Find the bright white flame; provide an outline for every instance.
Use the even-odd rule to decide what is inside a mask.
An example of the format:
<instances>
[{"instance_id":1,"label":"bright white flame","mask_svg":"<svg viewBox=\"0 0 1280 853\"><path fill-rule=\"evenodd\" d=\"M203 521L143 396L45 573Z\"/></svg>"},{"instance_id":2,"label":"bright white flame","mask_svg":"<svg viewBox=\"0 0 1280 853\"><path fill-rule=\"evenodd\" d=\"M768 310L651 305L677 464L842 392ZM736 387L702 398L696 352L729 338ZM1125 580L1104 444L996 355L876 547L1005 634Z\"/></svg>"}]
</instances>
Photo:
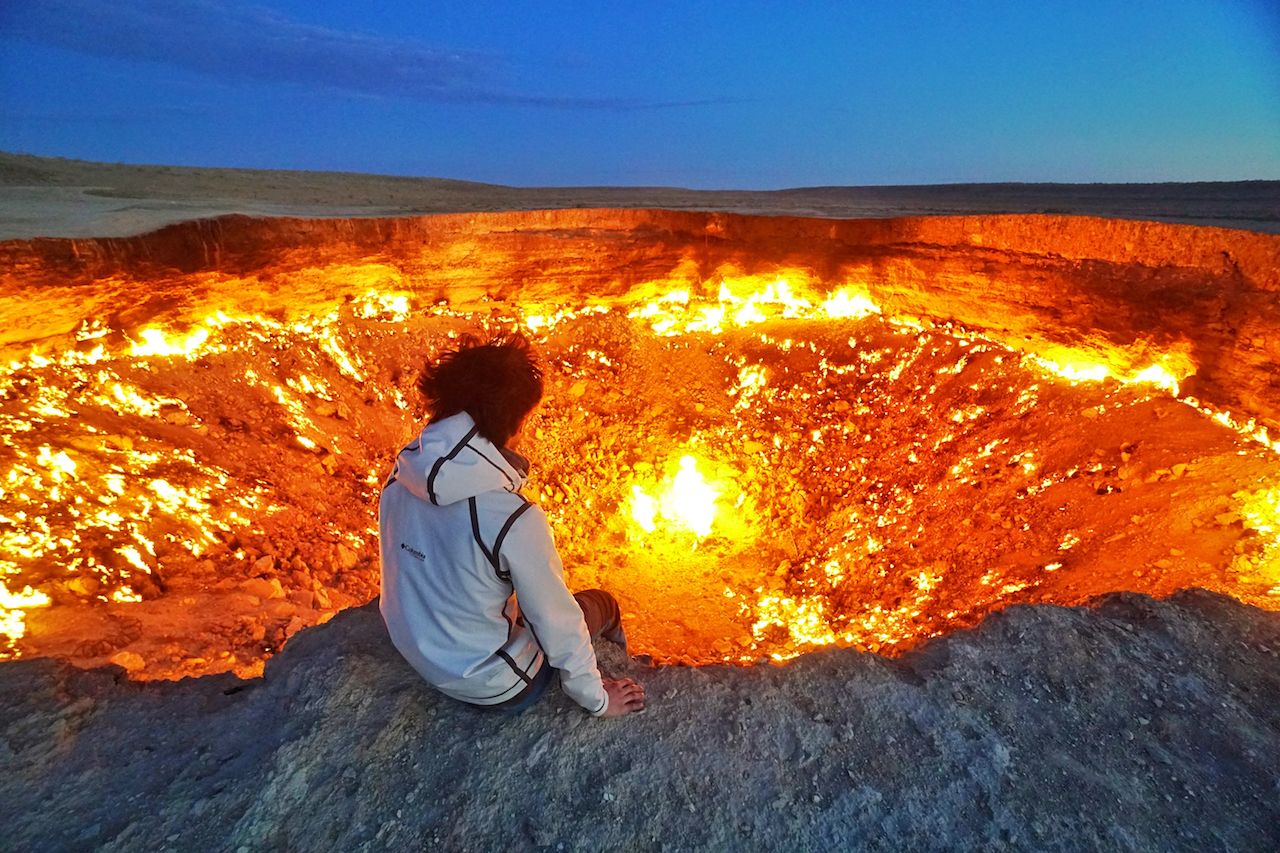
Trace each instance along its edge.
<instances>
[{"instance_id":1,"label":"bright white flame","mask_svg":"<svg viewBox=\"0 0 1280 853\"><path fill-rule=\"evenodd\" d=\"M29 586L25 586L21 591L16 593L9 591L2 581L0 581L0 608L7 609L27 609L48 606L51 600L47 594L34 590Z\"/></svg>"},{"instance_id":2,"label":"bright white flame","mask_svg":"<svg viewBox=\"0 0 1280 853\"><path fill-rule=\"evenodd\" d=\"M408 318L410 310L408 294L392 293L382 293L370 290L356 302L356 315L366 319L380 318L394 322L401 322Z\"/></svg>"},{"instance_id":3,"label":"bright white flame","mask_svg":"<svg viewBox=\"0 0 1280 853\"><path fill-rule=\"evenodd\" d=\"M655 520L658 510L657 502L638 485L632 485L632 500L631 513L632 517L641 528L647 532L652 533L657 529Z\"/></svg>"},{"instance_id":4,"label":"bright white flame","mask_svg":"<svg viewBox=\"0 0 1280 853\"><path fill-rule=\"evenodd\" d=\"M76 462L64 451L53 452L49 446L45 445L40 447L38 451L37 462L46 468L50 470L53 481L59 482L68 477L75 477L77 468Z\"/></svg>"},{"instance_id":5,"label":"bright white flame","mask_svg":"<svg viewBox=\"0 0 1280 853\"><path fill-rule=\"evenodd\" d=\"M1085 352L1055 351L1051 357L1032 353L1023 356L1027 361L1046 371L1062 377L1074 383L1083 382L1099 382L1112 378L1124 384L1138 384L1154 386L1177 396L1180 391L1180 381L1196 373L1196 365L1188 354L1178 349L1162 355L1159 361L1139 370L1125 372L1116 370Z\"/></svg>"},{"instance_id":6,"label":"bright white flame","mask_svg":"<svg viewBox=\"0 0 1280 853\"><path fill-rule=\"evenodd\" d=\"M663 500L663 513L675 522L702 537L710 534L715 515L715 502L718 491L703 478L697 468L697 461L692 455L684 455L680 461L680 469Z\"/></svg>"},{"instance_id":7,"label":"bright white flame","mask_svg":"<svg viewBox=\"0 0 1280 853\"><path fill-rule=\"evenodd\" d=\"M698 461L694 456L686 454L679 461L678 471L655 497L639 485L633 485L628 511L635 524L647 533L654 533L658 528L660 518L672 527L689 531L702 538L710 535L716 513L715 503L720 491L704 478L698 468Z\"/></svg>"},{"instance_id":8,"label":"bright white flame","mask_svg":"<svg viewBox=\"0 0 1280 853\"><path fill-rule=\"evenodd\" d=\"M21 639L26 633L24 610L48 606L51 600L47 594L34 590L28 585L19 592L10 592L4 582L0 579L0 637L6 637L11 642ZM9 653L0 653L0 658L9 657Z\"/></svg>"},{"instance_id":9,"label":"bright white flame","mask_svg":"<svg viewBox=\"0 0 1280 853\"><path fill-rule=\"evenodd\" d=\"M864 293L857 292L846 288L834 292L821 306L823 312L829 317L835 319L860 319L875 314L881 313L880 307Z\"/></svg>"},{"instance_id":10,"label":"bright white flame","mask_svg":"<svg viewBox=\"0 0 1280 853\"><path fill-rule=\"evenodd\" d=\"M172 356L176 355L189 356L198 350L210 336L207 328L197 327L184 338L176 338L171 341L162 329L151 327L142 330L139 334L140 340L132 343L130 354L134 356Z\"/></svg>"}]
</instances>

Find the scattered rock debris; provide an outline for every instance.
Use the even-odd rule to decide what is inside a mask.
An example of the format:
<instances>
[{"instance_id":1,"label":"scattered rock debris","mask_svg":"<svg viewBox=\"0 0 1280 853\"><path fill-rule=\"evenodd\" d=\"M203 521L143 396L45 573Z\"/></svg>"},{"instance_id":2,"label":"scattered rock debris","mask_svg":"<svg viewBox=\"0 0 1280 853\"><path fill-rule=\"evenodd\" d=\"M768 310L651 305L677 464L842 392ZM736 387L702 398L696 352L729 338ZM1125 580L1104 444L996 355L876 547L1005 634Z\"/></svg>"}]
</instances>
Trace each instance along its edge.
<instances>
[{"instance_id":1,"label":"scattered rock debris","mask_svg":"<svg viewBox=\"0 0 1280 853\"><path fill-rule=\"evenodd\" d=\"M343 612L327 624L301 631L255 681L220 675L174 682L129 683L119 667L85 671L44 658L0 665L0 801L8 845L16 849L422 849L921 849L1278 849L1280 833L1280 616L1205 591L1187 591L1160 602L1137 594L1108 594L1091 607L1013 606L892 660L850 649L828 649L779 665L642 668L603 643L602 668L643 680L651 699L645 714L613 722L591 719L555 688L532 710L515 719L474 711L430 691L394 652L373 604Z\"/></svg>"}]
</instances>

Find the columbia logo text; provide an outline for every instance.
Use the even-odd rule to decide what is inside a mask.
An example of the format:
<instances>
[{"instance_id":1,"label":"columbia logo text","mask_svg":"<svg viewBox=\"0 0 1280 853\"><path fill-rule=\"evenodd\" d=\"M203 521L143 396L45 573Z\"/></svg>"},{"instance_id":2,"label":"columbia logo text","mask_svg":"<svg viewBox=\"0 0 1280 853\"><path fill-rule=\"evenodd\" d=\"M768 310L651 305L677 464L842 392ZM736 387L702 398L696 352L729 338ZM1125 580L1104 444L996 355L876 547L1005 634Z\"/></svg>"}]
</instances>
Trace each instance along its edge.
<instances>
[{"instance_id":1,"label":"columbia logo text","mask_svg":"<svg viewBox=\"0 0 1280 853\"><path fill-rule=\"evenodd\" d=\"M412 547L405 543L400 544L401 549L407 551L420 560L425 560L425 554L422 552Z\"/></svg>"}]
</instances>

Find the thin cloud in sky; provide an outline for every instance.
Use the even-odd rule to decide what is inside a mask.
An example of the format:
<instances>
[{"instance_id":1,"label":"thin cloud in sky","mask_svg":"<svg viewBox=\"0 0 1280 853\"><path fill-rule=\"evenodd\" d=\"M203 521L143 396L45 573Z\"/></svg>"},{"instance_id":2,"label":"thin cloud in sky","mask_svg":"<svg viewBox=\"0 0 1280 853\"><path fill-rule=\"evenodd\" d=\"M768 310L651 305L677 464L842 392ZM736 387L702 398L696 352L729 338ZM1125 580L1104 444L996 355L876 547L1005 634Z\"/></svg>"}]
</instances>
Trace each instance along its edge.
<instances>
[{"instance_id":1,"label":"thin cloud in sky","mask_svg":"<svg viewBox=\"0 0 1280 853\"><path fill-rule=\"evenodd\" d=\"M413 41L336 30L302 23L261 7L197 0L42 0L32 3L14 3L0 14L0 34L99 57L160 63L225 79L236 78L430 102L596 110L628 110L696 106L725 102L721 99L650 100L617 97L587 98L513 91L502 86L499 71L507 64L501 57L480 52L440 48Z\"/></svg>"}]
</instances>

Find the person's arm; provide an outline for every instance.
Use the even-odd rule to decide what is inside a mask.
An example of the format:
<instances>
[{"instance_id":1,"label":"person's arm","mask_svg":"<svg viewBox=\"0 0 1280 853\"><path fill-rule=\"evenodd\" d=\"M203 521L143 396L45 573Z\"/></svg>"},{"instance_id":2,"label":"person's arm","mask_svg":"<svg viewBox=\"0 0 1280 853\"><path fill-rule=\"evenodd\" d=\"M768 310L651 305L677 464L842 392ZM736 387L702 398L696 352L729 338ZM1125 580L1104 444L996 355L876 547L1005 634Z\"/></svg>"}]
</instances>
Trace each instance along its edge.
<instances>
[{"instance_id":1,"label":"person's arm","mask_svg":"<svg viewBox=\"0 0 1280 853\"><path fill-rule=\"evenodd\" d=\"M552 666L561 671L561 682L565 693L594 715L601 716L609 710L609 697L597 666L595 654L582 612L565 584L562 563L556 550L549 525L543 512L535 505L523 514L511 529L501 549L500 558L511 578L521 611Z\"/></svg>"}]
</instances>

